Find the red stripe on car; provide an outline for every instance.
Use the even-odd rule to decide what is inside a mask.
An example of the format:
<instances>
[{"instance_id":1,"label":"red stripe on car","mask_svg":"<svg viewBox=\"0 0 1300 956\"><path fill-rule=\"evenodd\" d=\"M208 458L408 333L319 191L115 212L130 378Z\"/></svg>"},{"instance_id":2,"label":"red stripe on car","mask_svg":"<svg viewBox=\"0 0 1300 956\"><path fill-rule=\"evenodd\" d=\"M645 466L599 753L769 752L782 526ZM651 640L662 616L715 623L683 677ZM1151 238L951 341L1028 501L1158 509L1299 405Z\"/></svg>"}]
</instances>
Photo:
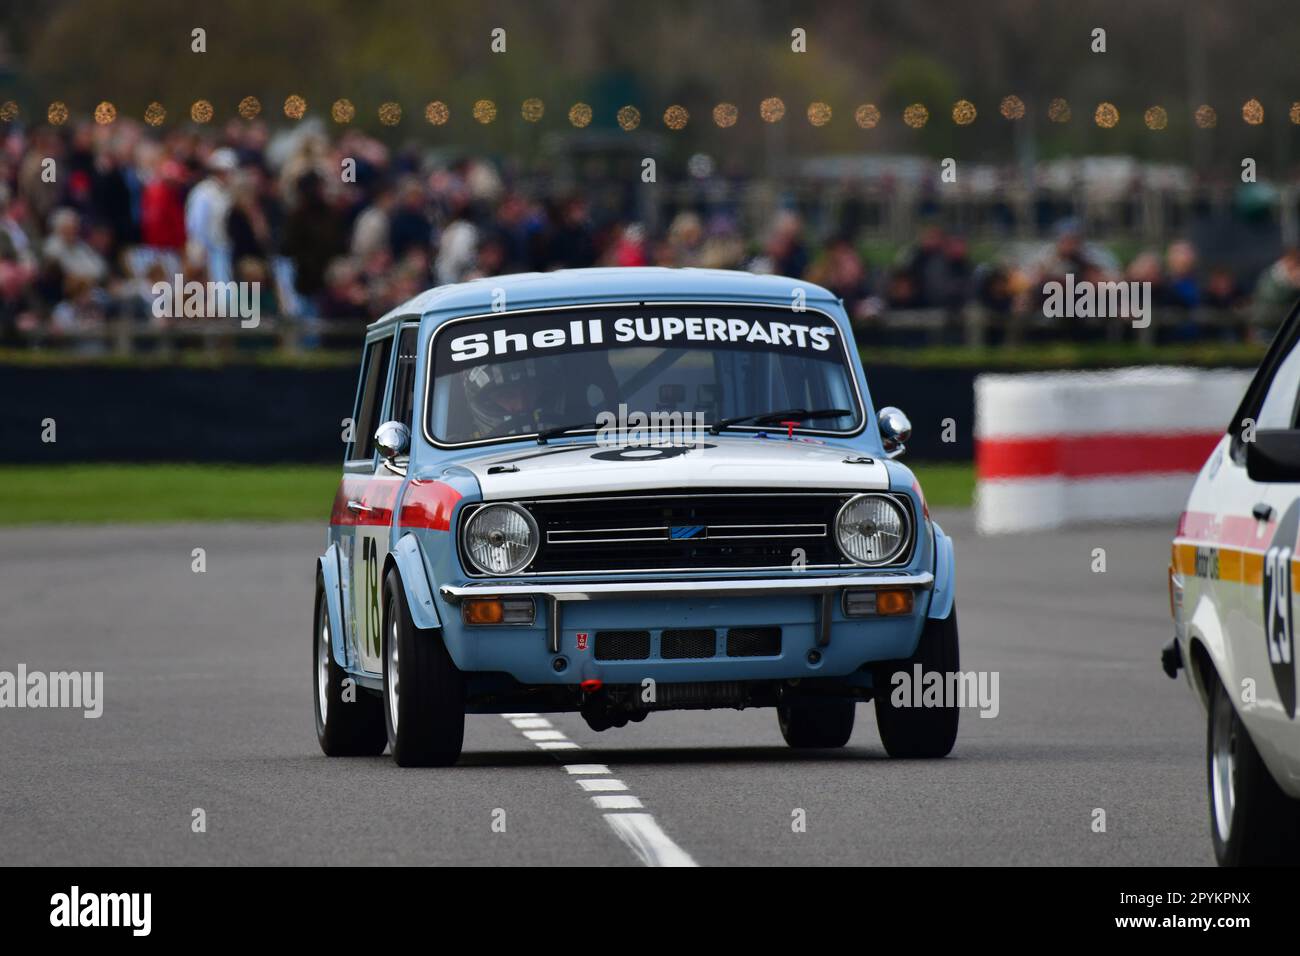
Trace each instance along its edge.
<instances>
[{"instance_id":1,"label":"red stripe on car","mask_svg":"<svg viewBox=\"0 0 1300 956\"><path fill-rule=\"evenodd\" d=\"M439 481L417 479L408 484L401 504L400 523L403 528L422 528L445 531L450 530L451 515L456 504L462 496L451 486Z\"/></svg>"},{"instance_id":2,"label":"red stripe on car","mask_svg":"<svg viewBox=\"0 0 1300 956\"><path fill-rule=\"evenodd\" d=\"M397 498L402 479L396 476L344 475L340 484L331 512L331 524L337 526L388 526L392 524L394 511L400 509L402 527L449 530L451 512L461 495L451 487L441 482L429 480L412 480L399 504Z\"/></svg>"}]
</instances>

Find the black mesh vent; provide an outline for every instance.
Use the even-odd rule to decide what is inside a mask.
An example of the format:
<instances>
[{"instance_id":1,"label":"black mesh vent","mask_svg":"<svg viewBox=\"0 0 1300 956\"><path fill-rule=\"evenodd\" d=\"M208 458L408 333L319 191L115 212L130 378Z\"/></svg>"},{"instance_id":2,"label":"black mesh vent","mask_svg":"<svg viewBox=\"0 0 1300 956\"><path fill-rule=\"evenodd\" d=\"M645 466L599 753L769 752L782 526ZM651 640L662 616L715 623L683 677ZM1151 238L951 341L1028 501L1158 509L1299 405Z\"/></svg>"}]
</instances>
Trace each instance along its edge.
<instances>
[{"instance_id":1,"label":"black mesh vent","mask_svg":"<svg viewBox=\"0 0 1300 956\"><path fill-rule=\"evenodd\" d=\"M541 541L537 555L527 570L534 573L710 568L790 567L799 550L808 566L843 566L848 563L833 541L833 523L838 510L851 495L844 493L703 493L677 496L660 494L601 496L579 499L541 499L524 503L540 525Z\"/></svg>"},{"instance_id":2,"label":"black mesh vent","mask_svg":"<svg viewBox=\"0 0 1300 956\"><path fill-rule=\"evenodd\" d=\"M600 660L646 660L650 654L650 632L643 630L598 631L595 636L595 659Z\"/></svg>"},{"instance_id":3,"label":"black mesh vent","mask_svg":"<svg viewBox=\"0 0 1300 956\"><path fill-rule=\"evenodd\" d=\"M662 631L660 643L660 656L665 659L693 659L714 657L716 650L716 635L713 629L670 629Z\"/></svg>"},{"instance_id":4,"label":"black mesh vent","mask_svg":"<svg viewBox=\"0 0 1300 956\"><path fill-rule=\"evenodd\" d=\"M727 632L727 655L731 657L744 657L777 656L781 653L781 629L777 627L760 627L756 628L733 628Z\"/></svg>"}]
</instances>

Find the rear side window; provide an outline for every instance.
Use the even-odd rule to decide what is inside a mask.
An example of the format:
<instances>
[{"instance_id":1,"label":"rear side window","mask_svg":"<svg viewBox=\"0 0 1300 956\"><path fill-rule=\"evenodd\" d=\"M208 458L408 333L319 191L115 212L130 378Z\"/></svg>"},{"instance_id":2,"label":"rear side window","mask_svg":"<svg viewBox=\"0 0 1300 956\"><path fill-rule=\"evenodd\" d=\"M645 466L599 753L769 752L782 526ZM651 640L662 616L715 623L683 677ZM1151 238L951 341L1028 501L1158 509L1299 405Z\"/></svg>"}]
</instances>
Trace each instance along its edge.
<instances>
[{"instance_id":1,"label":"rear side window","mask_svg":"<svg viewBox=\"0 0 1300 956\"><path fill-rule=\"evenodd\" d=\"M406 328L400 334L398 340L398 351L394 374L394 389L390 418L404 424L414 430L413 415L416 368L417 328Z\"/></svg>"},{"instance_id":2,"label":"rear side window","mask_svg":"<svg viewBox=\"0 0 1300 956\"><path fill-rule=\"evenodd\" d=\"M354 461L374 458L374 434L379 425L392 345L392 337L368 343L363 356L361 389L354 421L355 425L352 443L349 450L348 459Z\"/></svg>"},{"instance_id":3,"label":"rear side window","mask_svg":"<svg viewBox=\"0 0 1300 956\"><path fill-rule=\"evenodd\" d=\"M1294 346L1278 366L1266 393L1257 418L1257 427L1261 429L1293 429L1296 425L1297 396L1300 392L1300 347Z\"/></svg>"}]
</instances>

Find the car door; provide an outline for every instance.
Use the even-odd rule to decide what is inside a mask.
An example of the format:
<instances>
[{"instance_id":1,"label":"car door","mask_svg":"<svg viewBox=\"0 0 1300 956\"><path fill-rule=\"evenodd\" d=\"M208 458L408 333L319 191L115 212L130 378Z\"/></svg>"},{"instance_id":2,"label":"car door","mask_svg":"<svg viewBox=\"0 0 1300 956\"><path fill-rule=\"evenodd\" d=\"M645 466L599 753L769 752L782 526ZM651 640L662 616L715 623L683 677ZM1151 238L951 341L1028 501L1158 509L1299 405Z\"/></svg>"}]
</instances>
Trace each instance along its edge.
<instances>
[{"instance_id":1,"label":"car door","mask_svg":"<svg viewBox=\"0 0 1300 956\"><path fill-rule=\"evenodd\" d=\"M388 527L378 525L384 516L377 509L380 499L377 475L381 469L374 443L374 433L384 420L388 395L394 332L389 328L382 337L367 341L363 355L361 375L353 418L353 433L348 448L340 497L343 504L338 536L344 621L352 654L363 670L378 673L380 656L379 643L381 633L379 616L382 560L378 555L378 539L387 539Z\"/></svg>"},{"instance_id":2,"label":"car door","mask_svg":"<svg viewBox=\"0 0 1300 956\"><path fill-rule=\"evenodd\" d=\"M1240 505L1232 519L1241 527L1243 549L1239 613L1231 617L1228 637L1239 709L1254 740L1271 765L1284 764L1291 776L1300 777L1300 724L1297 719L1295 632L1294 625L1295 594L1300 588L1300 482L1262 482L1252 479L1245 468L1246 444L1252 433L1242 421L1253 422L1254 430L1300 431L1300 323L1294 320L1287 324L1252 386L1236 423L1229 464L1236 491L1231 497ZM1242 696L1253 687L1253 704Z\"/></svg>"}]
</instances>

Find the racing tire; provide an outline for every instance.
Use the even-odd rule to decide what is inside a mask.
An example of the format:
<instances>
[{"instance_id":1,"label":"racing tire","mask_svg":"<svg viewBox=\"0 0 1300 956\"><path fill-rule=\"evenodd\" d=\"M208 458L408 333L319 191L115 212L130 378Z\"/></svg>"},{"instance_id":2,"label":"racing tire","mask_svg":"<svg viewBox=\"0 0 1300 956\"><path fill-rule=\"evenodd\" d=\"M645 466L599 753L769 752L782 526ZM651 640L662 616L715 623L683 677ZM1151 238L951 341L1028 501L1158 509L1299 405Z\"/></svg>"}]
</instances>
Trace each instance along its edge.
<instances>
[{"instance_id":1,"label":"racing tire","mask_svg":"<svg viewBox=\"0 0 1300 956\"><path fill-rule=\"evenodd\" d=\"M403 586L396 572L390 572L384 583L385 610L383 640L383 711L389 748L395 762L402 767L449 766L456 762L462 750L465 712L465 687L463 673L458 669L447 651L440 630L419 630L412 621Z\"/></svg>"},{"instance_id":2,"label":"racing tire","mask_svg":"<svg viewBox=\"0 0 1300 956\"><path fill-rule=\"evenodd\" d=\"M345 682L350 676L335 660L332 648L332 633L323 578L318 572L317 579L313 634L313 680L315 724L318 742L324 754L331 757L372 756L382 754L388 742L383 715L383 702L379 696L356 685L355 681L345 689Z\"/></svg>"},{"instance_id":3,"label":"racing tire","mask_svg":"<svg viewBox=\"0 0 1300 956\"><path fill-rule=\"evenodd\" d=\"M1291 798L1279 787L1261 758L1237 712L1224 685L1216 678L1211 688L1207 723L1207 783L1211 832L1216 860L1223 866L1295 865L1300 859L1300 801Z\"/></svg>"},{"instance_id":4,"label":"racing tire","mask_svg":"<svg viewBox=\"0 0 1300 956\"><path fill-rule=\"evenodd\" d=\"M950 753L956 741L960 710L955 701L944 701L940 707L894 706L892 675L901 670L912 676L914 665L920 663L923 674L938 672L945 675L959 671L959 642L955 606L946 619L926 619L915 654L910 659L877 666L874 675L874 698L879 735L886 751L892 758L940 758Z\"/></svg>"},{"instance_id":5,"label":"racing tire","mask_svg":"<svg viewBox=\"0 0 1300 956\"><path fill-rule=\"evenodd\" d=\"M787 696L777 706L779 727L787 744L794 749L814 749L837 748L845 746L851 736L855 720L856 700L852 698Z\"/></svg>"}]
</instances>

